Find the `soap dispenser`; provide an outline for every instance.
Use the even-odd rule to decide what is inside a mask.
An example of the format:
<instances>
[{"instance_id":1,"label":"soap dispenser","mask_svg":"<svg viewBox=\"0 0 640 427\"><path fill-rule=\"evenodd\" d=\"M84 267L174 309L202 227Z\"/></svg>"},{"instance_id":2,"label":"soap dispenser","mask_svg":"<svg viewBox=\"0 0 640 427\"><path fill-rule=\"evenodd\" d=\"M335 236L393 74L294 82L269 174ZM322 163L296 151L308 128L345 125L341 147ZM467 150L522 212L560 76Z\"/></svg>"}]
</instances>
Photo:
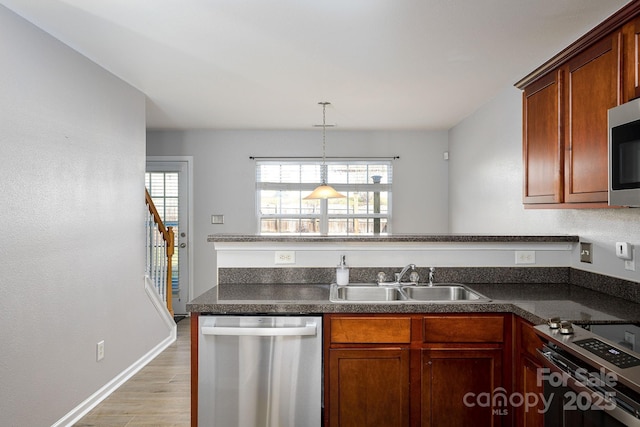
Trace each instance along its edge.
<instances>
[{"instance_id":1,"label":"soap dispenser","mask_svg":"<svg viewBox=\"0 0 640 427\"><path fill-rule=\"evenodd\" d=\"M337 266L336 273L336 283L341 286L348 285L349 281L349 269L346 263L346 255L341 255L339 265Z\"/></svg>"}]
</instances>

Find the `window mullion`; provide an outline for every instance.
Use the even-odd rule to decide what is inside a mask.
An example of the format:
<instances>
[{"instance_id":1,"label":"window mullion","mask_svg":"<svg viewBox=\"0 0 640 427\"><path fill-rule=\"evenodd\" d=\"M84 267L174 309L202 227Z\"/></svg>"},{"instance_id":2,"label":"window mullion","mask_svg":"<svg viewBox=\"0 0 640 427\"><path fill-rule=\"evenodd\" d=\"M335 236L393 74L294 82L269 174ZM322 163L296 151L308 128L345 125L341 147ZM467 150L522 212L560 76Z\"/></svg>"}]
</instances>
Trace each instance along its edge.
<instances>
[{"instance_id":1,"label":"window mullion","mask_svg":"<svg viewBox=\"0 0 640 427\"><path fill-rule=\"evenodd\" d=\"M320 200L320 214L321 212L320 221L320 234L323 235L328 235L328 202L325 198L324 200Z\"/></svg>"}]
</instances>

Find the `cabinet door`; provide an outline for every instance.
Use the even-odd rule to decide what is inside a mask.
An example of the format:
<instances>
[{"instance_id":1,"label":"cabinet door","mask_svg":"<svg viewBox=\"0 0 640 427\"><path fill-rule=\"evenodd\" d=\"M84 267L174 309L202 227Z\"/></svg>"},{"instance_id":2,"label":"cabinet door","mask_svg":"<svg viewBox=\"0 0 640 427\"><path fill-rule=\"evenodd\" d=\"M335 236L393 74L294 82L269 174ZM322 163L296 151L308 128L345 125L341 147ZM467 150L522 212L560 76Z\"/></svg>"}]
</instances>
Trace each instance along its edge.
<instances>
[{"instance_id":1,"label":"cabinet door","mask_svg":"<svg viewBox=\"0 0 640 427\"><path fill-rule=\"evenodd\" d=\"M329 396L330 426L351 427L380 427L409 426L409 359L409 350L397 348L385 349L329 349Z\"/></svg>"},{"instance_id":2,"label":"cabinet door","mask_svg":"<svg viewBox=\"0 0 640 427\"><path fill-rule=\"evenodd\" d=\"M565 118L565 167L564 171L565 203L578 203L607 202L608 174L608 121L607 110L619 104L621 74L620 69L619 38L621 33L616 33L598 43L567 63L565 67L567 78L565 91L567 111Z\"/></svg>"},{"instance_id":3,"label":"cabinet door","mask_svg":"<svg viewBox=\"0 0 640 427\"><path fill-rule=\"evenodd\" d=\"M543 390L542 383L538 381L539 370L543 367L537 360L537 349L542 348L542 341L535 332L532 324L520 318L515 319L516 341L516 357L514 367L516 392L523 396L543 396ZM537 406L529 408L525 404L514 408L515 414L516 425L527 427L543 427L544 423L543 404L540 398Z\"/></svg>"},{"instance_id":4,"label":"cabinet door","mask_svg":"<svg viewBox=\"0 0 640 427\"><path fill-rule=\"evenodd\" d=\"M438 349L438 350L422 350L422 427L472 426L477 427L502 425L501 417L508 416L507 391L502 388L502 349ZM496 393L504 394L503 399L496 399L497 406L492 405Z\"/></svg>"},{"instance_id":5,"label":"cabinet door","mask_svg":"<svg viewBox=\"0 0 640 427\"><path fill-rule=\"evenodd\" d=\"M622 31L623 37L622 41L623 45L622 49L623 59L623 102L627 102L633 99L640 97L640 18L637 18L624 25Z\"/></svg>"},{"instance_id":6,"label":"cabinet door","mask_svg":"<svg viewBox=\"0 0 640 427\"><path fill-rule=\"evenodd\" d=\"M563 146L561 120L561 113L562 73L558 71L553 71L526 87L523 94L523 144L524 182L523 203L528 204L551 203L563 203Z\"/></svg>"},{"instance_id":7,"label":"cabinet door","mask_svg":"<svg viewBox=\"0 0 640 427\"><path fill-rule=\"evenodd\" d=\"M528 357L523 357L521 369L522 393L523 396L543 396L543 388L541 384L538 380L538 376L542 367L537 361ZM538 404L534 407L528 407L525 405L518 409L522 415L522 427L544 427L544 406L541 398L537 400Z\"/></svg>"}]
</instances>

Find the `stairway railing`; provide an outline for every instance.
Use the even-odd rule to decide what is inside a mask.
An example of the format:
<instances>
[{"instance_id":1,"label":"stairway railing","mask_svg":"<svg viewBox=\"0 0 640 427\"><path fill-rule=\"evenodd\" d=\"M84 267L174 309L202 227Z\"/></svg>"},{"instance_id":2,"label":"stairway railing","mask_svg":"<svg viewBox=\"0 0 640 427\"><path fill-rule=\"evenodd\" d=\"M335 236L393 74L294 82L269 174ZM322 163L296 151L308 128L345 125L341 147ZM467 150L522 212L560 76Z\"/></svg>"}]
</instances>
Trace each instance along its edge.
<instances>
[{"instance_id":1,"label":"stairway railing","mask_svg":"<svg viewBox=\"0 0 640 427\"><path fill-rule=\"evenodd\" d=\"M157 210L147 189L145 187L145 200L148 210L146 221L146 234L147 238L146 251L146 272L161 297L166 303L167 308L171 315L174 315L172 304L172 259L174 252L174 244L175 244L173 227L165 227L165 226Z\"/></svg>"}]
</instances>

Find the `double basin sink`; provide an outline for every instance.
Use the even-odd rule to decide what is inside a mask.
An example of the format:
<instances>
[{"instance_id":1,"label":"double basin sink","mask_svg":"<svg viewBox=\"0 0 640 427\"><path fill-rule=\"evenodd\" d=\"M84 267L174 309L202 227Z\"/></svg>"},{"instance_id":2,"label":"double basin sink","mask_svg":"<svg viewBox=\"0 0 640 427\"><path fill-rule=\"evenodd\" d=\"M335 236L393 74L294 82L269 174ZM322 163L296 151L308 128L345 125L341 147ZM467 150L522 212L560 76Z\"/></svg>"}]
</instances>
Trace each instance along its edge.
<instances>
[{"instance_id":1,"label":"double basin sink","mask_svg":"<svg viewBox=\"0 0 640 427\"><path fill-rule=\"evenodd\" d=\"M395 284L391 285L371 283L357 283L344 286L332 284L330 292L330 302L355 302L368 303L383 302L387 303L398 302L488 302L490 299L462 284L454 283L441 283L431 286L427 284Z\"/></svg>"}]
</instances>

